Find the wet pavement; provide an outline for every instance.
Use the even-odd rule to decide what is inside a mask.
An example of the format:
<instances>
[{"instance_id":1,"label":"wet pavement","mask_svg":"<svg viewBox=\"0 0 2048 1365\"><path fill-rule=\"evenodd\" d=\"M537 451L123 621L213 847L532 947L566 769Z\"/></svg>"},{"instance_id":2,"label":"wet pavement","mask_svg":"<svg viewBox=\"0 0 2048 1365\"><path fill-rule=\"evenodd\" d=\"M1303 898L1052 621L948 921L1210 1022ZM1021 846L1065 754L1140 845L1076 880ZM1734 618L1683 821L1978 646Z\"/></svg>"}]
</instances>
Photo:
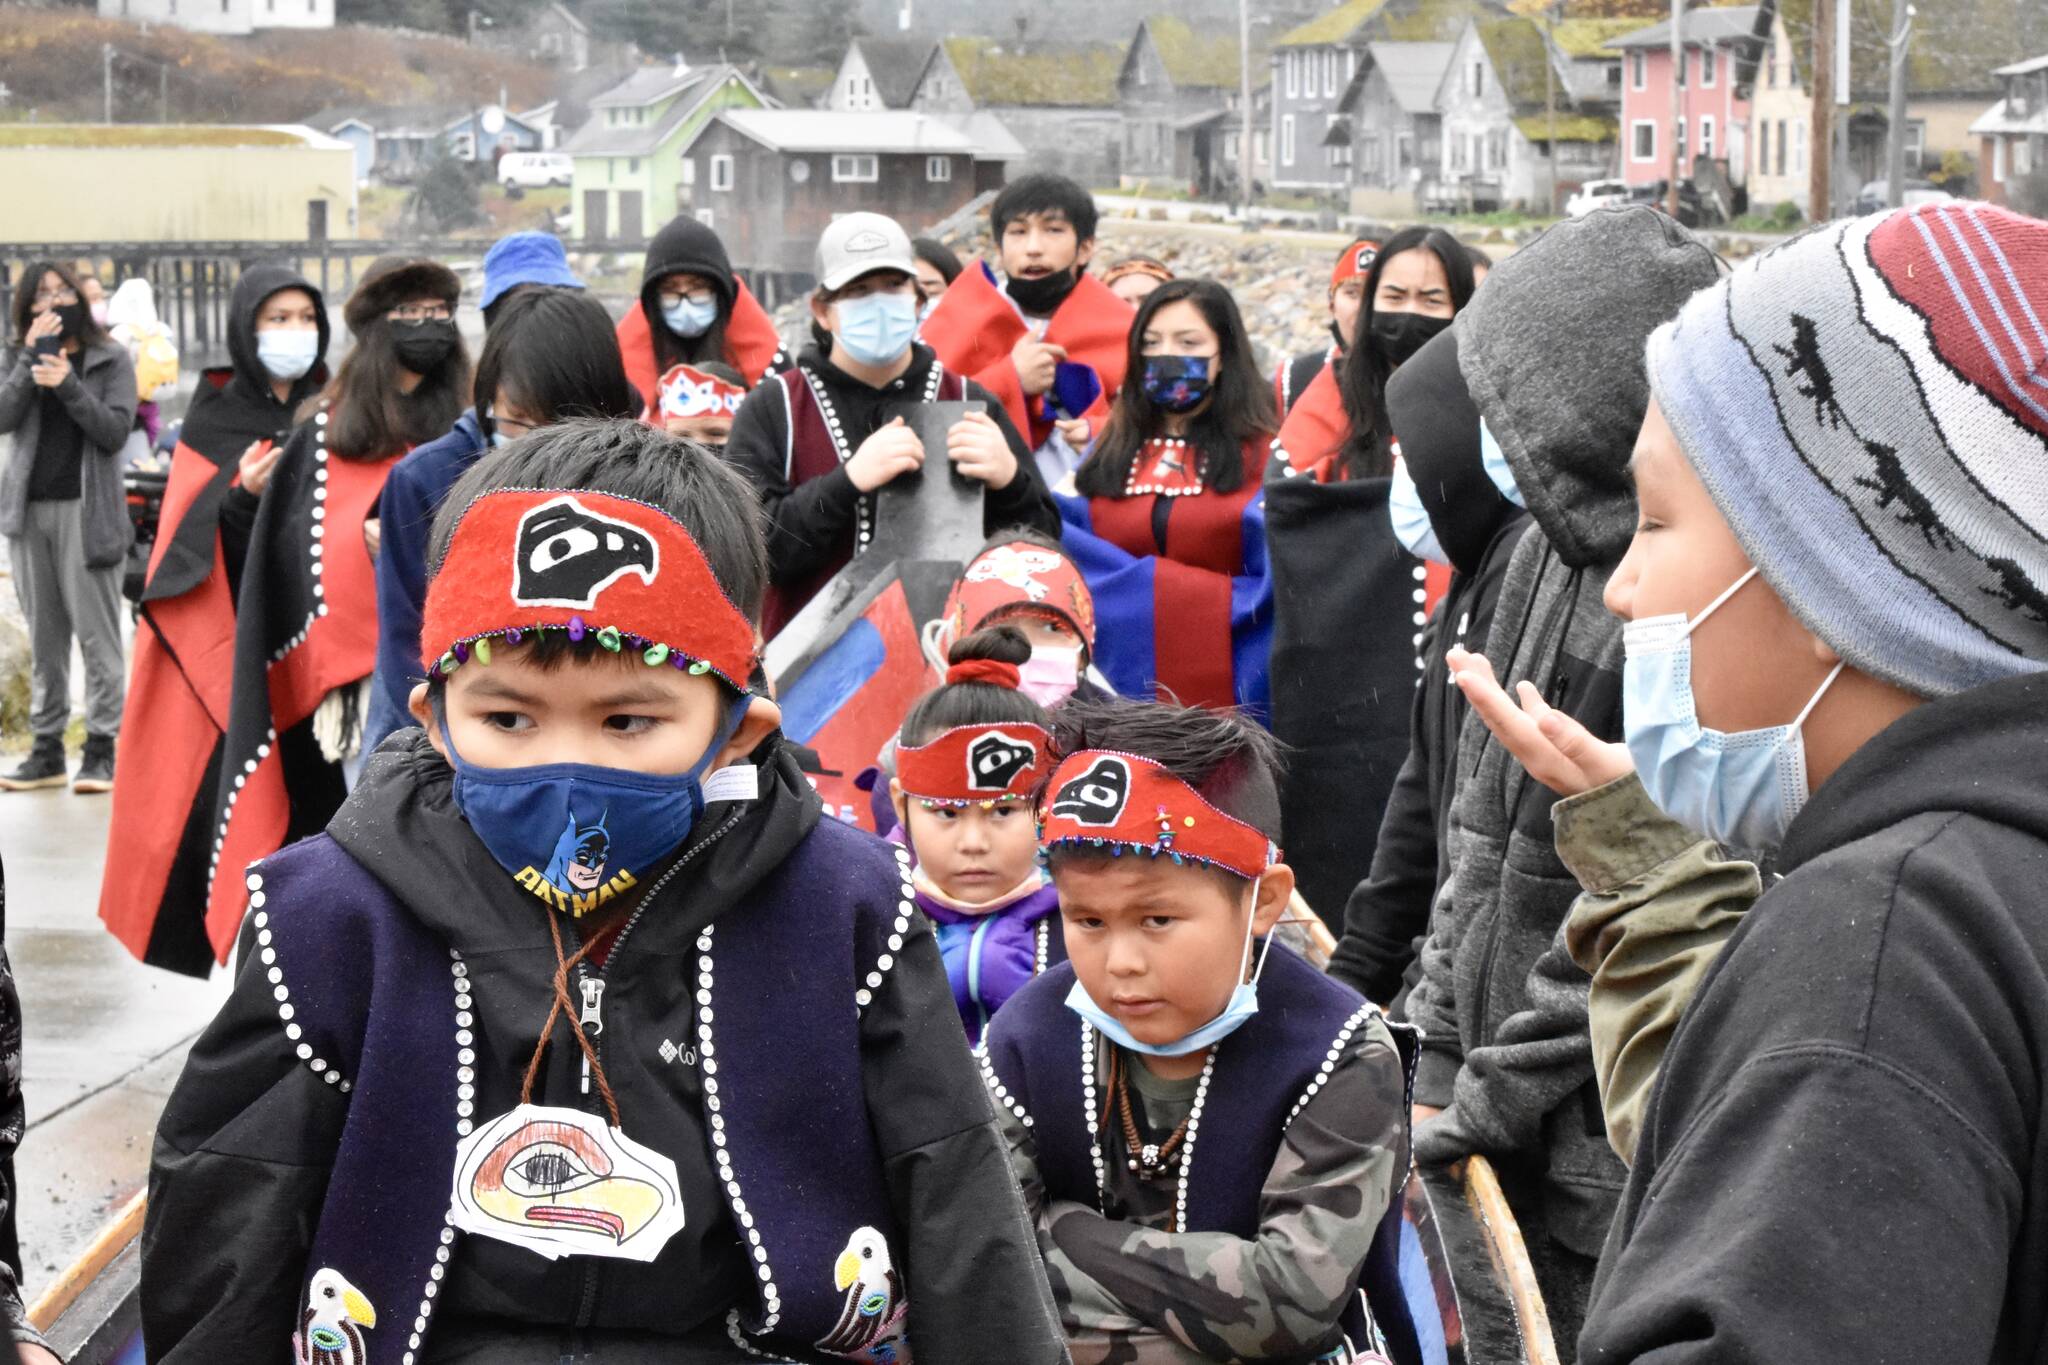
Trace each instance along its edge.
<instances>
[{"instance_id":1,"label":"wet pavement","mask_svg":"<svg viewBox=\"0 0 2048 1365\"><path fill-rule=\"evenodd\" d=\"M203 982L144 967L104 930L96 915L110 798L53 790L0 794L0 853L6 872L6 945L22 1000L25 1032L23 1085L29 1128L17 1158L20 1232L29 1300L83 1249L106 1218L145 1182L153 1128L188 1047L227 993L225 973Z\"/></svg>"}]
</instances>

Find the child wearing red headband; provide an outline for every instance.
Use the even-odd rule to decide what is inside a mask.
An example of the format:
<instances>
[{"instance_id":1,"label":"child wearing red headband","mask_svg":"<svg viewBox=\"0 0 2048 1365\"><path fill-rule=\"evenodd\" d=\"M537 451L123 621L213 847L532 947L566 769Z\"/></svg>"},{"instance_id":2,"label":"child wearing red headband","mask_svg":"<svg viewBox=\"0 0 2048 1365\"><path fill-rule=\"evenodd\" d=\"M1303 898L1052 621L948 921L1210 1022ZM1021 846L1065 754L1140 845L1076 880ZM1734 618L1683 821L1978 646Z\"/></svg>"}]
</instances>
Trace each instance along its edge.
<instances>
[{"instance_id":1,"label":"child wearing red headband","mask_svg":"<svg viewBox=\"0 0 2048 1365\"><path fill-rule=\"evenodd\" d=\"M1019 630L996 626L954 644L945 683L919 700L905 718L895 750L896 776L888 786L901 833L915 857L916 902L934 924L952 990L970 1043L978 1045L990 1018L1025 982L1066 957L1059 928L1057 896L1040 872L1032 796L1049 774L1050 720L1045 710L1019 689L1021 667L1031 658L1031 647Z\"/></svg>"},{"instance_id":2,"label":"child wearing red headband","mask_svg":"<svg viewBox=\"0 0 2048 1365\"><path fill-rule=\"evenodd\" d=\"M928 654L939 670L950 646L971 634L1001 623L1018 629L1031 645L1031 655L1021 666L1021 690L1044 707L1056 707L1076 694L1097 700L1109 694L1086 677L1097 639L1094 598L1079 569L1056 540L1028 528L1013 528L991 537L964 568L947 599L943 613L929 625Z\"/></svg>"},{"instance_id":3,"label":"child wearing red headband","mask_svg":"<svg viewBox=\"0 0 2048 1365\"><path fill-rule=\"evenodd\" d=\"M1233 714L1150 703L1073 704L1055 719L1060 761L1040 796L1041 841L1059 897L1069 959L1021 989L991 1024L983 1069L1010 1143L1075 1360L1381 1360L1381 1334L1419 1359L1397 1279L1377 1274L1399 1232L1398 1196L1409 1168L1405 1081L1414 1043L1356 994L1270 939L1294 888L1273 840L1278 828L1275 744L1257 724Z\"/></svg>"},{"instance_id":4,"label":"child wearing red headband","mask_svg":"<svg viewBox=\"0 0 2048 1365\"><path fill-rule=\"evenodd\" d=\"M161 1122L143 1272L149 1354L170 1362L282 1358L390 1365L556 1358L919 1360L927 1365L1063 1361L1064 1353L1001 1141L961 1037L931 925L914 911L908 854L823 815L765 698L752 692L767 571L752 491L719 460L642 422L569 421L515 442L465 475L437 518L421 645L431 673L410 699L421 725L386 742L330 829L250 866L235 993L194 1052Z\"/></svg>"}]
</instances>

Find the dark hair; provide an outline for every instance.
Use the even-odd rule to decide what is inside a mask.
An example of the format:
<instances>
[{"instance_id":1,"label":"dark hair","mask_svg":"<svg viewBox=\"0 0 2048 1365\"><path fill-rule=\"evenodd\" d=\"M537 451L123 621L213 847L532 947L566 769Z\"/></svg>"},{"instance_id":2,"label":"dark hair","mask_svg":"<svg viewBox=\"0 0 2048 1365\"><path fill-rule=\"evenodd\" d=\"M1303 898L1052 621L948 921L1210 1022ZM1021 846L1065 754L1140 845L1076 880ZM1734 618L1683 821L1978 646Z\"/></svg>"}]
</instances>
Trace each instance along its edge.
<instances>
[{"instance_id":1,"label":"dark hair","mask_svg":"<svg viewBox=\"0 0 2048 1365\"><path fill-rule=\"evenodd\" d=\"M1490 271L1496 263L1491 256L1481 248L1476 246L1467 246L1466 251L1469 263L1474 271L1483 270Z\"/></svg>"},{"instance_id":2,"label":"dark hair","mask_svg":"<svg viewBox=\"0 0 2048 1365\"><path fill-rule=\"evenodd\" d=\"M75 338L82 349L107 340L107 332L83 306L85 302L79 275L71 265L53 260L34 261L23 273L14 291L13 310L14 335L17 342L25 343L26 333L34 316L34 297L45 274L56 274L67 288L77 296L82 309L81 329Z\"/></svg>"},{"instance_id":3,"label":"dark hair","mask_svg":"<svg viewBox=\"0 0 2048 1365\"><path fill-rule=\"evenodd\" d=\"M573 418L523 436L472 466L451 489L435 518L430 545L429 580L438 573L462 512L477 498L499 489L522 488L589 490L652 504L675 518L699 546L715 578L732 602L752 620L758 621L767 584L767 563L759 502L750 485L715 454L694 443L667 435L662 429L634 420ZM567 639L560 632L542 632L543 640Z\"/></svg>"},{"instance_id":4,"label":"dark hair","mask_svg":"<svg viewBox=\"0 0 2048 1365\"><path fill-rule=\"evenodd\" d=\"M1186 783L1221 812L1278 841L1281 827L1279 788L1282 748L1267 730L1239 711L1113 699L1104 701L1072 701L1061 707L1053 719L1056 753L1063 757L1084 750L1107 750L1148 759Z\"/></svg>"},{"instance_id":5,"label":"dark hair","mask_svg":"<svg viewBox=\"0 0 2048 1365\"><path fill-rule=\"evenodd\" d=\"M556 291L579 293L584 292L567 286L553 285L532 281L525 281L509 286L488 304L479 307L487 334L508 311L513 300L540 292Z\"/></svg>"},{"instance_id":6,"label":"dark hair","mask_svg":"<svg viewBox=\"0 0 2048 1365\"><path fill-rule=\"evenodd\" d=\"M918 698L906 715L899 733L899 746L914 748L927 743L944 731L959 726L1002 723L1038 725L1050 729L1051 717L1040 704L1018 689L987 682L946 683ZM991 660L1020 666L1029 660L1033 649L1024 635L1013 627L997 625L971 634L951 645L947 662L955 665L975 660Z\"/></svg>"},{"instance_id":7,"label":"dark hair","mask_svg":"<svg viewBox=\"0 0 2048 1365\"><path fill-rule=\"evenodd\" d=\"M1146 443L1162 434L1167 414L1144 394L1143 334L1161 309L1182 301L1194 303L1219 339L1220 347L1207 406L1191 420L1187 433L1206 486L1222 493L1232 492L1263 470L1245 468L1244 444L1277 431L1278 415L1271 386L1260 373L1239 311L1230 292L1212 280L1181 279L1165 282L1141 302L1128 336L1126 373L1102 438L1075 475L1078 492L1091 497L1122 497L1137 456Z\"/></svg>"},{"instance_id":8,"label":"dark hair","mask_svg":"<svg viewBox=\"0 0 2048 1365\"><path fill-rule=\"evenodd\" d=\"M949 285L959 276L963 268L960 258L943 243L931 237L917 237L911 242L916 258L937 270Z\"/></svg>"},{"instance_id":9,"label":"dark hair","mask_svg":"<svg viewBox=\"0 0 2048 1365\"><path fill-rule=\"evenodd\" d=\"M1097 208L1092 194L1074 180L1055 173L1037 172L1010 181L994 200L990 212L991 231L999 245L1010 221L1038 214L1058 213L1073 227L1079 242L1087 242L1095 237L1097 229Z\"/></svg>"},{"instance_id":10,"label":"dark hair","mask_svg":"<svg viewBox=\"0 0 2048 1365\"><path fill-rule=\"evenodd\" d=\"M973 558L977 558L991 550L1007 544L1026 543L1060 554L1063 558L1072 559L1070 555L1058 538L1028 526L1015 526L998 532L988 537L974 554Z\"/></svg>"},{"instance_id":11,"label":"dark hair","mask_svg":"<svg viewBox=\"0 0 2048 1365\"><path fill-rule=\"evenodd\" d=\"M637 417L643 400L627 379L612 321L602 305L581 291L542 289L499 301L506 306L497 324L488 334L476 370L473 392L475 410L488 431L498 391L506 390L524 410L545 426L572 417Z\"/></svg>"},{"instance_id":12,"label":"dark hair","mask_svg":"<svg viewBox=\"0 0 2048 1365\"><path fill-rule=\"evenodd\" d=\"M440 437L453 426L471 394L471 365L459 332L454 349L434 374L424 375L409 395L399 388L400 365L394 347L394 324L380 312L354 335L354 344L329 386L300 410L303 419L323 400L329 404L328 448L337 456L350 459L381 459Z\"/></svg>"},{"instance_id":13,"label":"dark hair","mask_svg":"<svg viewBox=\"0 0 2048 1365\"><path fill-rule=\"evenodd\" d=\"M707 361L693 367L703 374L743 389L748 388L747 381L738 369L722 361Z\"/></svg>"},{"instance_id":14,"label":"dark hair","mask_svg":"<svg viewBox=\"0 0 2048 1365\"><path fill-rule=\"evenodd\" d=\"M1445 229L1417 226L1398 231L1384 244L1366 276L1355 341L1341 360L1338 377L1349 433L1334 462L1336 478L1377 477L1391 473L1391 433L1385 405L1385 384L1393 369L1371 338L1377 290L1389 261L1411 250L1428 250L1438 258L1445 272L1454 313L1463 309L1474 289L1469 250Z\"/></svg>"}]
</instances>

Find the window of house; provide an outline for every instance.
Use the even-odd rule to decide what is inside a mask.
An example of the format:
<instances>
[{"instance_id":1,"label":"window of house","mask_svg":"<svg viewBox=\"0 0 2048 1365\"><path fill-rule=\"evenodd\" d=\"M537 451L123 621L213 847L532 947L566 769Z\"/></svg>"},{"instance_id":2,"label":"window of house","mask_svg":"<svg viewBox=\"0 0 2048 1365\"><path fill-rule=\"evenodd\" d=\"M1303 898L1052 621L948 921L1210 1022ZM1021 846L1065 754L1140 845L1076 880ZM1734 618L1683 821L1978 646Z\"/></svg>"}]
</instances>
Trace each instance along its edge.
<instances>
[{"instance_id":1,"label":"window of house","mask_svg":"<svg viewBox=\"0 0 2048 1365\"><path fill-rule=\"evenodd\" d=\"M1483 62L1475 61L1470 65L1468 84L1469 93L1475 98L1484 95L1484 86L1485 66Z\"/></svg>"},{"instance_id":2,"label":"window of house","mask_svg":"<svg viewBox=\"0 0 2048 1365\"><path fill-rule=\"evenodd\" d=\"M1338 77L1340 62L1340 54L1333 48L1326 58L1326 69L1325 92L1326 96L1335 97L1338 92Z\"/></svg>"},{"instance_id":3,"label":"window of house","mask_svg":"<svg viewBox=\"0 0 2048 1365\"><path fill-rule=\"evenodd\" d=\"M1689 72L1691 63L1689 58L1682 58L1677 66L1678 78L1678 84L1682 88L1690 84Z\"/></svg>"},{"instance_id":4,"label":"window of house","mask_svg":"<svg viewBox=\"0 0 2048 1365\"><path fill-rule=\"evenodd\" d=\"M926 175L928 182L937 183L950 182L953 177L953 167L951 158L940 155L927 157Z\"/></svg>"},{"instance_id":5,"label":"window of house","mask_svg":"<svg viewBox=\"0 0 2048 1365\"><path fill-rule=\"evenodd\" d=\"M628 171L629 175L638 174L640 170L640 158L629 158L628 165Z\"/></svg>"},{"instance_id":6,"label":"window of house","mask_svg":"<svg viewBox=\"0 0 2048 1365\"><path fill-rule=\"evenodd\" d=\"M1993 140L1993 153L1992 178L1995 183L2003 184L2007 177L2007 164L2006 139L2002 137Z\"/></svg>"},{"instance_id":7,"label":"window of house","mask_svg":"<svg viewBox=\"0 0 2048 1365\"><path fill-rule=\"evenodd\" d=\"M1702 116L1699 121L1699 155L1711 159L1715 152L1715 119L1711 116Z\"/></svg>"},{"instance_id":8,"label":"window of house","mask_svg":"<svg viewBox=\"0 0 2048 1365\"><path fill-rule=\"evenodd\" d=\"M834 154L833 161L832 178L835 183L876 183L879 179L878 158L875 154L857 153Z\"/></svg>"},{"instance_id":9,"label":"window of house","mask_svg":"<svg viewBox=\"0 0 2048 1365\"><path fill-rule=\"evenodd\" d=\"M695 217L698 222L707 227L716 227L714 210L707 208L702 208L695 211Z\"/></svg>"},{"instance_id":10,"label":"window of house","mask_svg":"<svg viewBox=\"0 0 2048 1365\"><path fill-rule=\"evenodd\" d=\"M1299 82L1298 53L1291 51L1286 54L1283 65L1285 78L1286 94L1289 98L1296 98L1299 94Z\"/></svg>"},{"instance_id":11,"label":"window of house","mask_svg":"<svg viewBox=\"0 0 2048 1365\"><path fill-rule=\"evenodd\" d=\"M1776 88L1778 84L1779 54L1777 47L1774 43L1769 49L1766 62L1766 82L1767 88Z\"/></svg>"},{"instance_id":12,"label":"window of house","mask_svg":"<svg viewBox=\"0 0 2048 1365\"><path fill-rule=\"evenodd\" d=\"M1282 116L1280 142L1280 160L1283 164L1291 166L1295 161L1296 133L1295 116L1290 114Z\"/></svg>"},{"instance_id":13,"label":"window of house","mask_svg":"<svg viewBox=\"0 0 2048 1365\"><path fill-rule=\"evenodd\" d=\"M680 164L680 183L685 187L693 187L696 183L696 163L694 157L682 157Z\"/></svg>"},{"instance_id":14,"label":"window of house","mask_svg":"<svg viewBox=\"0 0 2048 1365\"><path fill-rule=\"evenodd\" d=\"M1787 146L1788 130L1788 121L1781 119L1776 122L1775 134L1776 144L1775 165L1780 176L1788 174L1790 165ZM1771 135L1767 127L1766 134L1766 145L1768 146Z\"/></svg>"},{"instance_id":15,"label":"window of house","mask_svg":"<svg viewBox=\"0 0 2048 1365\"><path fill-rule=\"evenodd\" d=\"M2023 177L2031 174L2032 152L2032 139L2025 135L2012 140L2010 158L2011 174Z\"/></svg>"},{"instance_id":16,"label":"window of house","mask_svg":"<svg viewBox=\"0 0 2048 1365\"><path fill-rule=\"evenodd\" d=\"M1690 164L1688 153L1688 131L1686 119L1681 118L1676 122L1675 133L1677 157L1681 171L1690 171Z\"/></svg>"},{"instance_id":17,"label":"window of house","mask_svg":"<svg viewBox=\"0 0 2048 1365\"><path fill-rule=\"evenodd\" d=\"M1925 158L1926 126L1924 120L1910 120L1905 131L1904 148L1909 174L1917 173L1917 169Z\"/></svg>"},{"instance_id":18,"label":"window of house","mask_svg":"<svg viewBox=\"0 0 2048 1365\"><path fill-rule=\"evenodd\" d=\"M1792 121L1791 146L1793 174L1804 175L1808 170L1808 154L1809 142L1806 120L1796 119Z\"/></svg>"},{"instance_id":19,"label":"window of house","mask_svg":"<svg viewBox=\"0 0 2048 1365\"><path fill-rule=\"evenodd\" d=\"M1637 162L1655 162L1657 155L1656 122L1649 120L1637 120L1631 124L1631 159Z\"/></svg>"},{"instance_id":20,"label":"window of house","mask_svg":"<svg viewBox=\"0 0 2048 1365\"><path fill-rule=\"evenodd\" d=\"M734 157L729 154L714 154L709 158L710 187L713 192L730 192L734 186Z\"/></svg>"},{"instance_id":21,"label":"window of house","mask_svg":"<svg viewBox=\"0 0 2048 1365\"><path fill-rule=\"evenodd\" d=\"M1629 53L1630 85L1632 90L1641 91L1647 89L1647 66L1646 53L1640 49L1634 49Z\"/></svg>"},{"instance_id":22,"label":"window of house","mask_svg":"<svg viewBox=\"0 0 2048 1365\"><path fill-rule=\"evenodd\" d=\"M1415 160L1414 134L1410 133L1396 133L1395 142L1395 169L1405 171L1413 165Z\"/></svg>"},{"instance_id":23,"label":"window of house","mask_svg":"<svg viewBox=\"0 0 2048 1365\"><path fill-rule=\"evenodd\" d=\"M1700 79L1702 87L1711 87L1716 84L1717 72L1717 50L1711 47L1704 47L1699 53Z\"/></svg>"},{"instance_id":24,"label":"window of house","mask_svg":"<svg viewBox=\"0 0 2048 1365\"><path fill-rule=\"evenodd\" d=\"M607 183L614 183L616 179L617 160L614 158L607 158Z\"/></svg>"}]
</instances>

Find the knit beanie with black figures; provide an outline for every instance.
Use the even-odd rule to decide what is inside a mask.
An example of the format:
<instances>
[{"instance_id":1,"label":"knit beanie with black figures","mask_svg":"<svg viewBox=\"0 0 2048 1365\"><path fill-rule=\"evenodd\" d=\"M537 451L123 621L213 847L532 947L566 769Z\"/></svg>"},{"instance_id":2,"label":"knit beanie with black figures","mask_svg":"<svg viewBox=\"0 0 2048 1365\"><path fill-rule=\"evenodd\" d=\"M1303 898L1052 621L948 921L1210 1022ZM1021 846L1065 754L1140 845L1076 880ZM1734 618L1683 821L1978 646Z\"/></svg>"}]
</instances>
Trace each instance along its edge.
<instances>
[{"instance_id":1,"label":"knit beanie with black figures","mask_svg":"<svg viewBox=\"0 0 2048 1365\"><path fill-rule=\"evenodd\" d=\"M1801 621L1852 666L1925 698L1945 696L2048 666L2048 224L1979 203L1950 203L1828 224L1743 265L1652 336L1648 349L1652 391L1683 450L1759 572Z\"/></svg>"}]
</instances>

